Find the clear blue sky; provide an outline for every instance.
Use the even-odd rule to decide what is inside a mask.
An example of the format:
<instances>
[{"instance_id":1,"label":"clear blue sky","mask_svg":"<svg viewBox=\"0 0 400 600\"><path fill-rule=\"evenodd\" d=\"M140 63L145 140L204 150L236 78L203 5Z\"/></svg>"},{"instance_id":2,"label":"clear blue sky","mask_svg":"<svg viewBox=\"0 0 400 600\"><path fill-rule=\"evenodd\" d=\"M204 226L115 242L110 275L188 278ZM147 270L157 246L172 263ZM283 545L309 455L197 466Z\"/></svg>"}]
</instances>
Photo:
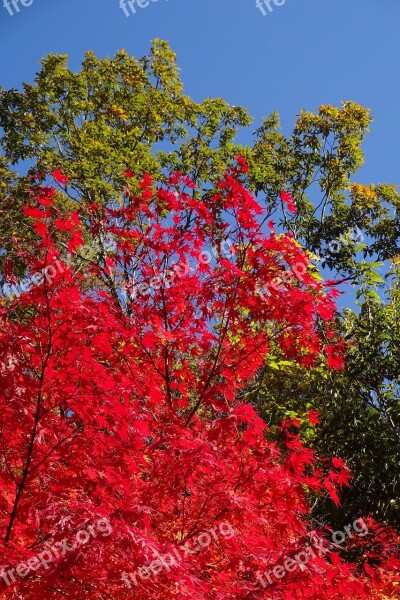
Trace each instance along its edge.
<instances>
[{"instance_id":1,"label":"clear blue sky","mask_svg":"<svg viewBox=\"0 0 400 600\"><path fill-rule=\"evenodd\" d=\"M372 108L374 117L373 130L365 144L366 164L359 179L365 183L383 181L400 183L400 159L398 150L400 137L400 116L398 99L400 88L399 70L400 52L400 0L287 0L280 8L271 1L272 11L263 16L256 6L256 0L166 0L150 1L147 8L137 8L136 14L126 17L117 0L19 0L32 5L20 8L12 17L0 1L0 84L4 87L18 86L22 80L31 80L41 57L48 52L70 54L72 68L77 68L85 50L92 49L100 56L111 55L121 48L138 57L146 53L153 38L158 37L169 40L178 57L186 93L199 100L207 96L221 96L233 104L246 106L258 123L260 118L273 110L280 112L284 131L289 132L297 112L302 108L313 110L325 103L339 104L341 100L354 100Z\"/></svg>"}]
</instances>

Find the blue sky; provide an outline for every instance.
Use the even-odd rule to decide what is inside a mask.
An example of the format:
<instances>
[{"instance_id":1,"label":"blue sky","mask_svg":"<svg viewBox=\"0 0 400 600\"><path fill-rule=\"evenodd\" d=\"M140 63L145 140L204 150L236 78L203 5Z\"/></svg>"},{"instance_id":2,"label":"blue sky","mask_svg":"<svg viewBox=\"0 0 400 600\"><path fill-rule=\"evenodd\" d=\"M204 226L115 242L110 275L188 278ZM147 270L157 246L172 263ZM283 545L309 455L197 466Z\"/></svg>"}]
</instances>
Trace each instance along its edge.
<instances>
[{"instance_id":1,"label":"blue sky","mask_svg":"<svg viewBox=\"0 0 400 600\"><path fill-rule=\"evenodd\" d=\"M395 183L400 179L400 159L398 149L400 134L400 114L398 109L400 40L400 0L286 0L282 6L275 6L271 0L272 11L263 16L253 0L151 0L146 8L136 8L136 13L127 17L119 6L119 0L18 0L21 10L11 16L0 0L0 84L4 87L18 86L22 80L31 80L41 57L48 52L69 54L71 67L77 68L86 49L93 49L99 56L112 55L121 48L138 57L146 53L153 38L158 37L169 40L178 57L186 92L198 100L208 96L222 96L232 104L246 106L258 123L260 118L275 109L280 113L284 131L288 134L299 109L316 110L320 104L339 104L341 100L355 100L371 108L375 119L372 131L365 144L366 164L358 178L365 183L383 181ZM20 6L23 1L31 6Z\"/></svg>"}]
</instances>

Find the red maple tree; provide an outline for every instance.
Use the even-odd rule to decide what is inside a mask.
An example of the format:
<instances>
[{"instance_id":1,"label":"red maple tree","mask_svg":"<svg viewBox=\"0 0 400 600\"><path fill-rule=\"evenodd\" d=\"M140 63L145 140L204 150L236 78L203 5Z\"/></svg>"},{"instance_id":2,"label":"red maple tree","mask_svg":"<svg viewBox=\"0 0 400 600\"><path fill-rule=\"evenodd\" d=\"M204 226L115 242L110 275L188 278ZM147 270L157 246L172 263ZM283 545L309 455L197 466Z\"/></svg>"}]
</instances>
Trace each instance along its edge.
<instances>
[{"instance_id":1,"label":"red maple tree","mask_svg":"<svg viewBox=\"0 0 400 600\"><path fill-rule=\"evenodd\" d=\"M19 252L31 277L28 291L0 304L0 476L1 480L0 511L2 545L0 597L38 600L43 598L152 599L302 599L395 597L396 541L391 531L367 541L352 539L358 560L346 562L337 548L325 548L310 522L310 493L327 494L337 503L339 488L349 482L348 470L338 458L330 466L301 444L291 421L282 424L283 445L274 442L253 407L240 400L240 391L253 378L271 350L278 347L286 357L307 366L327 358L334 369L343 367L344 344L334 334L335 306L331 292L313 276L308 257L290 234L277 233L264 210L240 183L240 175L248 166L239 156L237 165L200 201L193 193L193 183L177 172L157 186L147 174L140 180L140 193L132 192L133 171L127 171L125 196L114 206L87 205L82 213L60 213L54 188L36 186L25 211L39 237L36 250ZM265 576L292 556L296 567L280 577ZM84 249L88 229L99 250L95 258ZM57 170L53 177L65 187L69 179ZM68 261L61 250L63 241L76 259ZM302 550L310 553L307 566L297 558ZM112 251L103 249L105 236L113 240ZM281 196L295 210L291 197L285 192ZM13 282L12 264L7 278Z\"/></svg>"}]
</instances>

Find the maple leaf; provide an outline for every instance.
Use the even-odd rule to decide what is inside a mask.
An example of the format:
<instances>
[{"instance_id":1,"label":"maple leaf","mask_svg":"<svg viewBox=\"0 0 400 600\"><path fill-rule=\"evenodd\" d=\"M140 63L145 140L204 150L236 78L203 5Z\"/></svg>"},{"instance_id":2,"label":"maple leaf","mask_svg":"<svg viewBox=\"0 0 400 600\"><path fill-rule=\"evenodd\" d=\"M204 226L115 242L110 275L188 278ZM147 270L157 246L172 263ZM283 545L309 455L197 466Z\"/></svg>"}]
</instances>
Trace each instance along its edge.
<instances>
[{"instance_id":1,"label":"maple leaf","mask_svg":"<svg viewBox=\"0 0 400 600\"><path fill-rule=\"evenodd\" d=\"M285 203L287 207L290 212L294 213L298 212L296 207L295 202L291 194L285 191L280 191L280 196L281 200Z\"/></svg>"},{"instance_id":2,"label":"maple leaf","mask_svg":"<svg viewBox=\"0 0 400 600\"><path fill-rule=\"evenodd\" d=\"M339 354L336 346L330 345L326 349L327 359L327 363L328 367L337 370L345 370L345 361L343 355Z\"/></svg>"},{"instance_id":3,"label":"maple leaf","mask_svg":"<svg viewBox=\"0 0 400 600\"><path fill-rule=\"evenodd\" d=\"M339 506L340 502L339 496L338 496L336 487L335 486L330 479L331 478L325 478L324 481L324 485L328 492L331 499L332 499L336 506Z\"/></svg>"},{"instance_id":4,"label":"maple leaf","mask_svg":"<svg viewBox=\"0 0 400 600\"><path fill-rule=\"evenodd\" d=\"M35 219L43 219L47 216L46 215L45 211L41 210L39 209L41 208L27 206L29 207L23 207L23 211L25 215Z\"/></svg>"},{"instance_id":5,"label":"maple leaf","mask_svg":"<svg viewBox=\"0 0 400 600\"><path fill-rule=\"evenodd\" d=\"M347 466L344 460L338 457L334 457L332 460L332 464L335 468L340 469L341 469Z\"/></svg>"},{"instance_id":6,"label":"maple leaf","mask_svg":"<svg viewBox=\"0 0 400 600\"><path fill-rule=\"evenodd\" d=\"M312 409L308 412L308 418L309 422L313 425L319 424L320 423L319 414L318 412Z\"/></svg>"},{"instance_id":7,"label":"maple leaf","mask_svg":"<svg viewBox=\"0 0 400 600\"><path fill-rule=\"evenodd\" d=\"M62 171L63 170L58 169L57 170L53 170L53 174L52 172L54 178L58 183L66 185L67 184L69 180L68 176L64 175Z\"/></svg>"},{"instance_id":8,"label":"maple leaf","mask_svg":"<svg viewBox=\"0 0 400 600\"><path fill-rule=\"evenodd\" d=\"M235 159L239 165L242 172L246 173L249 171L249 167L247 161L242 156L238 155L234 157L236 158Z\"/></svg>"}]
</instances>

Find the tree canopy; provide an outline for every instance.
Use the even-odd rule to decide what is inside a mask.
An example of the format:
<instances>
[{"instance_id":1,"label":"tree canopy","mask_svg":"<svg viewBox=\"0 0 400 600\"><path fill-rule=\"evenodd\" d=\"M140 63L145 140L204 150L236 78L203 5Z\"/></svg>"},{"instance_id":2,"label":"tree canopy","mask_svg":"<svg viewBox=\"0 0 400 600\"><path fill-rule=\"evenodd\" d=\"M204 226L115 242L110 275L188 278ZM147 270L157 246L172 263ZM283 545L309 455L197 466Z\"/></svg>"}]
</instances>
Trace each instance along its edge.
<instances>
[{"instance_id":1,"label":"tree canopy","mask_svg":"<svg viewBox=\"0 0 400 600\"><path fill-rule=\"evenodd\" d=\"M196 102L184 94L174 54L166 42L155 40L148 56L138 60L124 52L103 60L88 52L78 74L69 70L66 56L47 55L34 82L19 89L0 90L0 222L2 407L0 461L4 567L8 570L50 551L52 569L37 567L4 580L15 598L67 597L210 598L269 598L257 575L281 566L285 557L297 556L314 539L326 539L326 527L342 529L364 516L369 525L367 537L351 535L345 550L319 553L308 568L292 570L270 584L275 598L396 597L397 537L390 527L382 529L378 522L399 528L399 307L398 270L400 197L394 184L360 184L354 179L363 161L362 143L372 121L368 109L348 101L339 107L321 106L317 114L301 111L290 136L283 135L276 112L263 120L246 146L237 142L238 131L252 127L248 112L219 98ZM148 563L198 539L204 533L213 539L204 551L188 552L176 569L158 565L159 573L150 575ZM90 539L57 557L50 549L85 530ZM337 309L335 299L345 289L356 289L353 306ZM140 586L124 585L120 573L136 573Z\"/></svg>"}]
</instances>

